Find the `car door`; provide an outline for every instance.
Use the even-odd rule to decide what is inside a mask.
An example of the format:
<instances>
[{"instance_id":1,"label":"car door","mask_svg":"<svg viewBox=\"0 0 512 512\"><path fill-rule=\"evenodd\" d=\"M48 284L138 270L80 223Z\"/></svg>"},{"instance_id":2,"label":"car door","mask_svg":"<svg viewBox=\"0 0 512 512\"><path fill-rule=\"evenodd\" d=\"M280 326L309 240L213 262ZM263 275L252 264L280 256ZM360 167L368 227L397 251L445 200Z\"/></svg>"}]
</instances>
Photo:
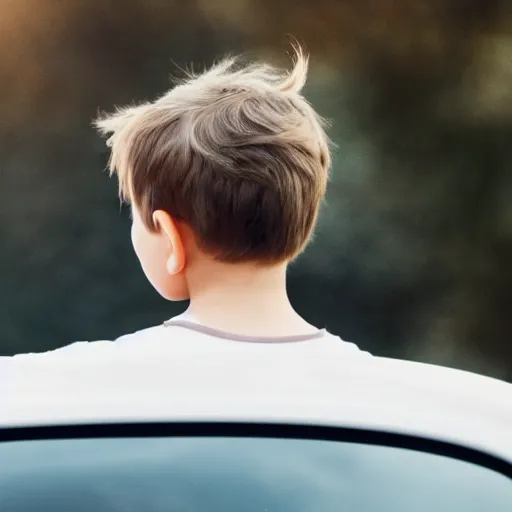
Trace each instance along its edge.
<instances>
[{"instance_id":1,"label":"car door","mask_svg":"<svg viewBox=\"0 0 512 512\"><path fill-rule=\"evenodd\" d=\"M234 423L148 423L0 429L0 512L66 511L83 512L197 512L201 511L246 512L341 512L430 512L435 511L510 512L512 508L512 466L507 461L483 452L436 440L368 430L298 425Z\"/></svg>"}]
</instances>

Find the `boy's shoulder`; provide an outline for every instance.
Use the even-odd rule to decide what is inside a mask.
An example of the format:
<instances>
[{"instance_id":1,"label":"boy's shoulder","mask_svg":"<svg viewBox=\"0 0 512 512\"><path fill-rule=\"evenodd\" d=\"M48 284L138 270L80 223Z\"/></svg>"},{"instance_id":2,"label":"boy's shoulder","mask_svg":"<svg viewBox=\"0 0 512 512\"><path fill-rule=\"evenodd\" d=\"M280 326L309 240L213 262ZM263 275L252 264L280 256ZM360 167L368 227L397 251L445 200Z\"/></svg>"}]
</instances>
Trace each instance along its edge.
<instances>
[{"instance_id":1,"label":"boy's shoulder","mask_svg":"<svg viewBox=\"0 0 512 512\"><path fill-rule=\"evenodd\" d=\"M157 325L145 328L129 333L123 335L110 342L113 343L118 343L127 344L132 342L136 342L144 340L159 339L163 335L165 331L165 327L164 323L162 323Z\"/></svg>"},{"instance_id":2,"label":"boy's shoulder","mask_svg":"<svg viewBox=\"0 0 512 512\"><path fill-rule=\"evenodd\" d=\"M94 348L101 350L112 350L120 345L125 346L133 343L137 343L161 338L164 333L165 328L164 324L159 324L122 335L117 338L110 340L80 341L76 342L61 348L53 352L67 353L71 353L76 350L90 350Z\"/></svg>"},{"instance_id":3,"label":"boy's shoulder","mask_svg":"<svg viewBox=\"0 0 512 512\"><path fill-rule=\"evenodd\" d=\"M26 353L18 354L6 359L16 360L43 359L49 360L55 358L71 356L83 356L94 353L96 356L98 352L107 353L116 349L119 344L126 345L136 342L141 342L153 339L157 339L161 337L163 333L164 325L162 324L142 329L131 333L126 334L114 339L110 339L90 341L76 341L62 347L49 351L38 353Z\"/></svg>"}]
</instances>

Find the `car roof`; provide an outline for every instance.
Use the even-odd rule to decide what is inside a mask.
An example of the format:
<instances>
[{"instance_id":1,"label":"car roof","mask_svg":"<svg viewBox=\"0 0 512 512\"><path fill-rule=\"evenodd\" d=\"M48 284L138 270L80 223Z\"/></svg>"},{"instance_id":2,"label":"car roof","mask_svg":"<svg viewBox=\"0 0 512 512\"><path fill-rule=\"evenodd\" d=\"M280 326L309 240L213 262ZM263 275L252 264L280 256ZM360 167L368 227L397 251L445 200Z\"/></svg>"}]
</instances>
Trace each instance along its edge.
<instances>
[{"instance_id":1,"label":"car roof","mask_svg":"<svg viewBox=\"0 0 512 512\"><path fill-rule=\"evenodd\" d=\"M227 372L218 378L206 380L191 375L187 368L176 367L171 373L154 361L145 368L139 364L136 369L143 375L121 370L104 361L100 364L91 362L54 361L50 364L33 364L26 361L16 367L5 364L0 414L0 427L141 422L213 421L228 422L283 423L360 428L413 435L455 443L496 455L512 463L512 384L471 373L432 365L375 357L366 357L337 362L334 374L328 367L322 375L294 375L293 369L283 372L280 380L268 376L278 370L269 368L259 375Z\"/></svg>"}]
</instances>

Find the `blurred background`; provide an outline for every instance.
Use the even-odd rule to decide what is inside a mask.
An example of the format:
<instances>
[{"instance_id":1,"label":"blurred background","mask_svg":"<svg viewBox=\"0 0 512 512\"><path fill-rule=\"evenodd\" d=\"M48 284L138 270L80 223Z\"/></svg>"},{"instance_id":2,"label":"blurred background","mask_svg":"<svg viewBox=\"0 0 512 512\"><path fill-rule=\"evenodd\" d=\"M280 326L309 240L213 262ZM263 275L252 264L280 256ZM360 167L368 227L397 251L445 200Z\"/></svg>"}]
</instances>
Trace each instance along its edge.
<instances>
[{"instance_id":1,"label":"blurred background","mask_svg":"<svg viewBox=\"0 0 512 512\"><path fill-rule=\"evenodd\" d=\"M311 72L306 94L315 107L332 121L331 136L337 144L331 186L314 243L290 269L290 293L296 308L308 319L375 354L430 362L474 371L512 381L512 2L503 0L191 0L0 0L0 355L46 351L76 340L108 339L158 323L185 309L186 304L168 304L146 282L131 248L129 218L117 201L117 183L104 172L108 155L103 142L90 126L98 111L154 97L169 87L169 74L180 74L175 66L202 68L229 51L287 66L291 35L299 40L311 55Z\"/></svg>"}]
</instances>

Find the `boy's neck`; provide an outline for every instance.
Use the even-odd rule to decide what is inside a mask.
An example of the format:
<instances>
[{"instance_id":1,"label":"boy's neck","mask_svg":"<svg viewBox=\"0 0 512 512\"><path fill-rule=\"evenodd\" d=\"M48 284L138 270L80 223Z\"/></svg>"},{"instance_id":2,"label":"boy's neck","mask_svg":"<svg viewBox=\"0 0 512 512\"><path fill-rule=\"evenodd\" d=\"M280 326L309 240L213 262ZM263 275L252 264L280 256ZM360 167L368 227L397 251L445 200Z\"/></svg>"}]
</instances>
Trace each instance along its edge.
<instances>
[{"instance_id":1,"label":"boy's neck","mask_svg":"<svg viewBox=\"0 0 512 512\"><path fill-rule=\"evenodd\" d=\"M292 307L286 291L286 264L264 267L253 264L228 264L212 261L206 264L189 268L187 272L187 279L190 296L190 305L188 311L192 317L204 325L236 334L255 336L282 336L315 333L318 329L306 322Z\"/></svg>"}]
</instances>

